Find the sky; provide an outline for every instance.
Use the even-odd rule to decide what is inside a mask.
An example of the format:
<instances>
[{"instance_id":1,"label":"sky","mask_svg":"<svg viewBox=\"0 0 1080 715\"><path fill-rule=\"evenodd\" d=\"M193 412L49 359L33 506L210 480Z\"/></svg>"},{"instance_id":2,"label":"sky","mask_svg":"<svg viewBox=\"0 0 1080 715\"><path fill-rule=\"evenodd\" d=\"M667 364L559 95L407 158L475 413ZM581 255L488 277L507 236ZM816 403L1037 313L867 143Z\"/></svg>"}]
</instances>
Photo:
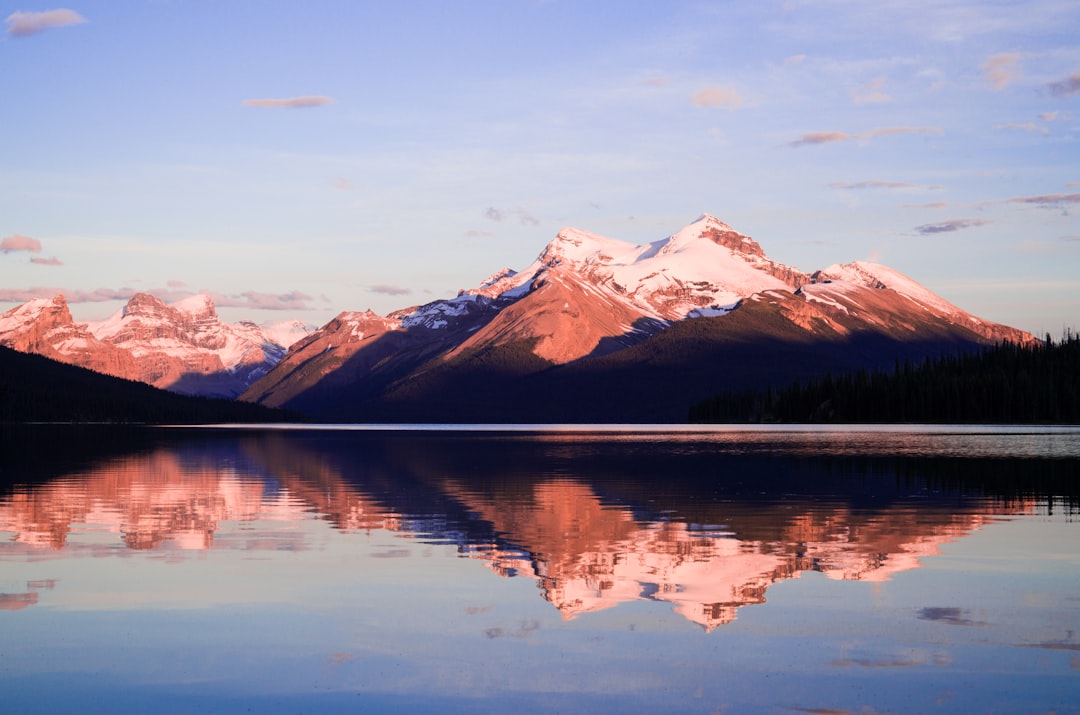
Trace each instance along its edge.
<instances>
[{"instance_id":1,"label":"sky","mask_svg":"<svg viewBox=\"0 0 1080 715\"><path fill-rule=\"evenodd\" d=\"M976 316L1054 337L1080 328L1080 8L1076 0L771 0L710 2L607 0L485 0L374 2L322 0L76 0L63 5L0 1L0 129L0 311L36 298L64 294L77 320L104 319L140 290L170 301L208 292L225 320L326 322L341 311L372 309L379 314L452 296L504 267L525 268L563 226L571 226L638 244L660 240L707 212L754 238L772 259L808 271L861 259L887 264Z\"/></svg>"}]
</instances>

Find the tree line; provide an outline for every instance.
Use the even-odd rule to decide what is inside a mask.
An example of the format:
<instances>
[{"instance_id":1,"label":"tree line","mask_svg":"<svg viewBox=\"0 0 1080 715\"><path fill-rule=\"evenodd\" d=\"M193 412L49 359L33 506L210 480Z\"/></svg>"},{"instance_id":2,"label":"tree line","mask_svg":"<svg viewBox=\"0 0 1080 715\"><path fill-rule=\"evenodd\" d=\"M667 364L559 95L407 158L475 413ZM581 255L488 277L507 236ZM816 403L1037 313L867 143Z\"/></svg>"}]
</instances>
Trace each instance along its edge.
<instances>
[{"instance_id":1,"label":"tree line","mask_svg":"<svg viewBox=\"0 0 1080 715\"><path fill-rule=\"evenodd\" d=\"M785 388L722 393L691 406L688 421L698 423L1045 423L1080 423L1080 337L1067 330L1060 341L1054 342L1048 334L1044 342L1026 345L1005 342L980 351L927 357L921 362L897 361L893 370L860 371L835 375L831 374L806 382L796 382Z\"/></svg>"},{"instance_id":2,"label":"tree line","mask_svg":"<svg viewBox=\"0 0 1080 715\"><path fill-rule=\"evenodd\" d=\"M138 382L117 378L59 362L37 355L20 353L0 346L0 423L41 422L80 422L202 424L229 422L270 422L301 421L300 416L258 405L230 400L179 395Z\"/></svg>"}]
</instances>

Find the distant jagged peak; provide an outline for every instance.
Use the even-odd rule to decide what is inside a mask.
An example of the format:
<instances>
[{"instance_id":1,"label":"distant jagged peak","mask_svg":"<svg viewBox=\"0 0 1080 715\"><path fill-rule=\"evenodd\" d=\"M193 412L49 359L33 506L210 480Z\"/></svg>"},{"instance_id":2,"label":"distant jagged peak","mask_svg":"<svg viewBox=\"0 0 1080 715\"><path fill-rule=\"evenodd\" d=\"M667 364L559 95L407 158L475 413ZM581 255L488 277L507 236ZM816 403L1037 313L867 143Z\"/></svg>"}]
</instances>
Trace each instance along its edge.
<instances>
[{"instance_id":1,"label":"distant jagged peak","mask_svg":"<svg viewBox=\"0 0 1080 715\"><path fill-rule=\"evenodd\" d=\"M167 304L164 300L147 292L138 292L131 297L121 311L123 317L130 316L135 317L139 316L154 317L173 311L194 319L217 318L216 308L212 298L205 294L197 294Z\"/></svg>"},{"instance_id":2,"label":"distant jagged peak","mask_svg":"<svg viewBox=\"0 0 1080 715\"><path fill-rule=\"evenodd\" d=\"M634 244L576 228L566 227L558 232L556 236L545 248L538 258L536 262L546 266L557 265L564 261L579 264L601 263L603 264L632 262L634 255L641 252L644 248Z\"/></svg>"},{"instance_id":3,"label":"distant jagged peak","mask_svg":"<svg viewBox=\"0 0 1080 715\"><path fill-rule=\"evenodd\" d=\"M53 325L66 324L71 324L73 320L66 299L61 293L51 298L41 298L33 299L0 315L0 333L7 332L31 323L39 323L44 320Z\"/></svg>"},{"instance_id":4,"label":"distant jagged peak","mask_svg":"<svg viewBox=\"0 0 1080 715\"><path fill-rule=\"evenodd\" d=\"M518 272L508 267L504 267L484 280L479 287L480 290L491 286L506 278L513 278Z\"/></svg>"},{"instance_id":5,"label":"distant jagged peak","mask_svg":"<svg viewBox=\"0 0 1080 715\"><path fill-rule=\"evenodd\" d=\"M121 310L122 317L130 316L151 315L160 314L167 306L162 300L151 294L146 292L138 292L133 295Z\"/></svg>"},{"instance_id":6,"label":"distant jagged peak","mask_svg":"<svg viewBox=\"0 0 1080 715\"><path fill-rule=\"evenodd\" d=\"M667 243L661 250L665 252L675 252L691 243L702 239L706 239L742 255L764 257L764 252L758 243L748 236L736 230L716 217L706 213L702 215L670 237Z\"/></svg>"}]
</instances>

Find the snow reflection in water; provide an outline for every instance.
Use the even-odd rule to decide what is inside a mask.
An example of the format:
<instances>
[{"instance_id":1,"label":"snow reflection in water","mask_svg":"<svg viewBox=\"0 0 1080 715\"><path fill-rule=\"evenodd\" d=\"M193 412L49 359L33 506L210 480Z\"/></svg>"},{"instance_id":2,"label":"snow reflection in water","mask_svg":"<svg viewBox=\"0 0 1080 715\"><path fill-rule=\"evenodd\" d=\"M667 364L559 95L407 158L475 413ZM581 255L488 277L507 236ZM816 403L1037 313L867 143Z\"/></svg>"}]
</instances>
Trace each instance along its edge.
<instances>
[{"instance_id":1,"label":"snow reflection in water","mask_svg":"<svg viewBox=\"0 0 1080 715\"><path fill-rule=\"evenodd\" d=\"M1035 698L1049 709L1074 692L1079 604L1063 584L1080 575L1074 476L1080 433L1067 430L747 430L721 433L605 431L599 434L568 428L559 431L255 430L146 432L87 442L86 455L57 453L28 465L6 451L7 491L0 501L0 559L5 563L0 608L9 612L21 665L2 676L99 696L115 710L134 692L175 695L189 676L203 684L175 702L181 712L201 698L214 709L338 707L336 699L361 694L367 707L438 705L441 709L499 710L518 697L525 709L616 710L650 701L669 710L831 708L905 709L872 672L912 670L905 702L931 704L960 661L972 684L959 695L967 709L987 702L1001 682L979 664L988 653L1019 668L1009 682L1019 712ZM58 671L51 664L66 642L35 613L61 619L67 632L90 649ZM109 627L113 615L141 623L148 635L131 656ZM199 662L192 648L208 648L231 662L224 675ZM464 678L449 675L463 656L488 669ZM174 656L189 663L183 677L158 672ZM47 709L77 709L78 700L52 695ZM792 677L779 691L764 678L786 668ZM376 659L380 676L354 666ZM869 592L825 584L868 584ZM807 659L793 664L790 648L801 649ZM1045 680L1053 685L1037 694L1026 690ZM116 689L108 698L98 691L98 681ZM687 624L713 641L694 640ZM1000 630L996 637L955 635Z\"/></svg>"}]
</instances>

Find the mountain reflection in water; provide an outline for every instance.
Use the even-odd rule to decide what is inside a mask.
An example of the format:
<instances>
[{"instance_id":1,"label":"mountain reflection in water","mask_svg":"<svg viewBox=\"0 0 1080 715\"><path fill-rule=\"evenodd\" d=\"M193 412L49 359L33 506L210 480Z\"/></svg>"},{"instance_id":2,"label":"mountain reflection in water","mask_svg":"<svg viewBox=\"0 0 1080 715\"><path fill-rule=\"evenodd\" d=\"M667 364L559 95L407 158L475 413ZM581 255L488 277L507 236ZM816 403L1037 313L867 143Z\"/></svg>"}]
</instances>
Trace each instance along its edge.
<instances>
[{"instance_id":1,"label":"mountain reflection in water","mask_svg":"<svg viewBox=\"0 0 1080 715\"><path fill-rule=\"evenodd\" d=\"M0 547L0 558L47 558L50 553L96 557L127 549L158 550L174 561L205 549L297 551L313 548L303 530L247 528L243 525L325 520L337 531L360 538L380 529L424 542L456 545L462 557L481 560L500 576L533 579L541 595L568 619L640 599L668 602L679 615L709 631L734 620L739 607L764 603L770 586L812 570L838 580L881 581L921 565L922 560L998 517L1076 506L1059 488L1075 461L1018 456L1000 435L950 435L948 459L936 448L926 453L927 437L854 433L841 439L812 433L785 435L754 433L676 434L383 433L344 431L235 431L137 430L112 442L73 432L41 431L19 444L20 452L34 455L33 468L6 452L0 530L14 536ZM0 609L22 609L38 603L40 588L0 595ZM114 539L70 539L74 531L114 534ZM84 456L70 447L87 439Z\"/></svg>"}]
</instances>

